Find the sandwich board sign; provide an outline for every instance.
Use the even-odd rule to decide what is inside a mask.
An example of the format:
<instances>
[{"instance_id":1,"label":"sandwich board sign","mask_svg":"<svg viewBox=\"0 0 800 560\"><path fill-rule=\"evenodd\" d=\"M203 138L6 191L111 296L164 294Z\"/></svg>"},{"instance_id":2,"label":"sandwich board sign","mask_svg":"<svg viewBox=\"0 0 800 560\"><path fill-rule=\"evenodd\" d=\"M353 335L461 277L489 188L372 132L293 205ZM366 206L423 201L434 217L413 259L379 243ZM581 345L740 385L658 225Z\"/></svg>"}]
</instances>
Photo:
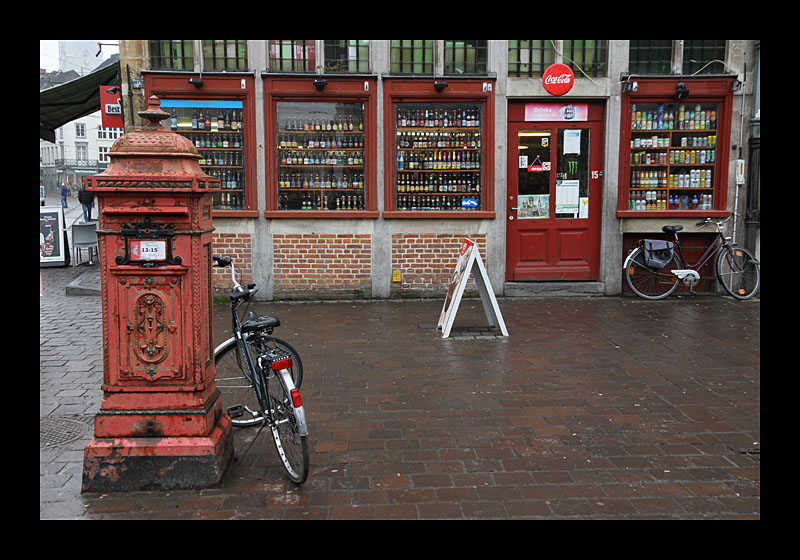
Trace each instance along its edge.
<instances>
[{"instance_id":1,"label":"sandwich board sign","mask_svg":"<svg viewBox=\"0 0 800 560\"><path fill-rule=\"evenodd\" d=\"M489 324L493 327L499 327L504 336L509 336L489 280L488 275L477 248L472 240L465 238L459 250L459 257L449 285L447 295L442 309L437 327L441 332L442 339L449 337L456 313L465 289L470 273L474 276Z\"/></svg>"}]
</instances>

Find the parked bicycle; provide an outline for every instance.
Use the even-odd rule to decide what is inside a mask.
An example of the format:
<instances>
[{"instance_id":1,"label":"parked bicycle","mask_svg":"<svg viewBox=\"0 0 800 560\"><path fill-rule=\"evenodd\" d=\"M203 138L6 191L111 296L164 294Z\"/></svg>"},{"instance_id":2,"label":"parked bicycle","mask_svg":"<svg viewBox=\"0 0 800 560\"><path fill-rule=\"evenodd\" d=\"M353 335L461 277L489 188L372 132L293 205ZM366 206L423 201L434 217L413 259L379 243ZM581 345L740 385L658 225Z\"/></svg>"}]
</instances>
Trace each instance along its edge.
<instances>
[{"instance_id":1,"label":"parked bicycle","mask_svg":"<svg viewBox=\"0 0 800 560\"><path fill-rule=\"evenodd\" d=\"M222 402L235 427L261 426L242 456L246 454L264 427L269 427L278 453L290 480L300 485L308 478L309 468L308 430L305 411L299 391L303 376L302 362L298 353L289 343L271 335L280 324L279 319L271 316L256 316L251 312L247 321L242 322L238 309L244 304L250 302L257 289L255 283L243 288L236 278L235 267L230 257L213 256L217 267L231 267L231 277L234 286L230 295L233 330L233 336L215 348L216 383L222 395Z\"/></svg>"},{"instance_id":2,"label":"parked bicycle","mask_svg":"<svg viewBox=\"0 0 800 560\"><path fill-rule=\"evenodd\" d=\"M733 243L730 237L724 237L723 226L733 215L732 213L727 219L720 221L712 221L710 217L696 225L702 227L715 223L718 235L695 264L687 263L682 250L678 234L684 227L679 225L662 227L662 232L674 234L674 242L661 240L643 239L628 255L623 266L626 281L635 294L645 299L654 300L662 299L673 293L682 282L692 293L696 284L702 279L713 279L713 277L701 277L699 271L716 256L716 278L728 294L739 300L745 300L754 296L760 288L760 263L749 250Z\"/></svg>"}]
</instances>

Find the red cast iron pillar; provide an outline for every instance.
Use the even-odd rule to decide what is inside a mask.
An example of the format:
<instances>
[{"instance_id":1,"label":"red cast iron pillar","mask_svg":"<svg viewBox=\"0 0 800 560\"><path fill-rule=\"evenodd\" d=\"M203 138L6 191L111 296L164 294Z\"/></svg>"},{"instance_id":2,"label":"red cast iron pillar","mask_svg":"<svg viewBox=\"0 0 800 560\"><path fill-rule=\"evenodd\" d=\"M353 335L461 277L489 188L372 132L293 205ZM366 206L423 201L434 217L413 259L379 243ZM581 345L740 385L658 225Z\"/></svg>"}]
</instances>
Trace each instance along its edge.
<instances>
[{"instance_id":1,"label":"red cast iron pillar","mask_svg":"<svg viewBox=\"0 0 800 560\"><path fill-rule=\"evenodd\" d=\"M146 111L138 113L150 123L116 140L109 153L111 162L107 170L87 180L99 203L98 231L101 271L104 374L102 406L94 421L94 437L85 448L82 491L112 491L218 487L233 453L229 416L223 414L219 393L216 388L213 350L211 278L212 254L212 195L219 190L219 181L200 170L198 151L188 139L162 128L158 122L171 116L162 110L157 96L150 97Z\"/></svg>"}]
</instances>

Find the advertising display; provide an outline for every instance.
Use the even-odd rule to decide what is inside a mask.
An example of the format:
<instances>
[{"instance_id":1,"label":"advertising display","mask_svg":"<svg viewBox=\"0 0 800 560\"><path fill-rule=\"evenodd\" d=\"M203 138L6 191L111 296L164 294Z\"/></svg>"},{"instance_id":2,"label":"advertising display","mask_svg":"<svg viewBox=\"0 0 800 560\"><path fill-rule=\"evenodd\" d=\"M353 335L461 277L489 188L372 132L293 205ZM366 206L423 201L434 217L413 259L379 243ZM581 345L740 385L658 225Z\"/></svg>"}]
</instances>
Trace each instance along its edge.
<instances>
[{"instance_id":1,"label":"advertising display","mask_svg":"<svg viewBox=\"0 0 800 560\"><path fill-rule=\"evenodd\" d=\"M40 267L66 266L68 257L68 249L66 241L66 232L63 227L64 220L63 215L63 209L60 207L52 207L40 206Z\"/></svg>"},{"instance_id":2,"label":"advertising display","mask_svg":"<svg viewBox=\"0 0 800 560\"><path fill-rule=\"evenodd\" d=\"M474 276L488 321L491 327L496 327L500 329L503 336L509 336L486 270L474 241L467 238L464 239L459 251L459 257L449 284L446 297L437 326L443 339L449 337L457 311L471 272Z\"/></svg>"}]
</instances>

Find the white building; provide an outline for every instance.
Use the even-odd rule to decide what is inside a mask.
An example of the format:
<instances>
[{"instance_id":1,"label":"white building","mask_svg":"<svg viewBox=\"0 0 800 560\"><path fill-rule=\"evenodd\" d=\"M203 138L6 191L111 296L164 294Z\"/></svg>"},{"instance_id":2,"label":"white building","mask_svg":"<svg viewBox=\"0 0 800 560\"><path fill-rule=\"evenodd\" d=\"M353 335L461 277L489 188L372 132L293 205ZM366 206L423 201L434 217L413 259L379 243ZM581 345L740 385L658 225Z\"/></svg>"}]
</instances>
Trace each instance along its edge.
<instances>
[{"instance_id":1,"label":"white building","mask_svg":"<svg viewBox=\"0 0 800 560\"><path fill-rule=\"evenodd\" d=\"M101 115L99 111L68 123L56 130L56 144L40 139L40 183L45 186L48 192L58 190L62 182L77 190L83 176L95 174L106 168L109 162L106 155L115 140L123 134L123 128L103 128ZM85 41L59 41L59 71L47 73L40 69L40 89L52 87L89 73L101 63L95 56L97 41L91 40Z\"/></svg>"}]
</instances>

